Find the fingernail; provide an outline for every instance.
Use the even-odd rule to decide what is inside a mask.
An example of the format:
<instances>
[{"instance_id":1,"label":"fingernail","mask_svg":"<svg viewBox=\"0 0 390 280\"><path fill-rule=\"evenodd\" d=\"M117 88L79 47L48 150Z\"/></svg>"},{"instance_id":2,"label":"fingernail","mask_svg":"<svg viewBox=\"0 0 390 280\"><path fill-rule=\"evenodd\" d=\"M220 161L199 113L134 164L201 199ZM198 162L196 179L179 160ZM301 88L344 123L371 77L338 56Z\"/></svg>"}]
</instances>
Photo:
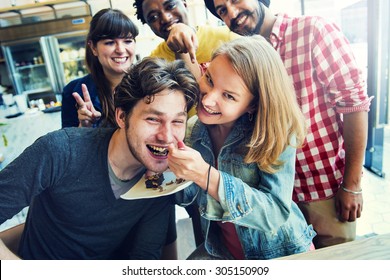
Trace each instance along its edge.
<instances>
[{"instance_id":1,"label":"fingernail","mask_svg":"<svg viewBox=\"0 0 390 280\"><path fill-rule=\"evenodd\" d=\"M178 149L180 150L184 150L185 148L185 146L183 142L181 141L179 141L178 144Z\"/></svg>"}]
</instances>

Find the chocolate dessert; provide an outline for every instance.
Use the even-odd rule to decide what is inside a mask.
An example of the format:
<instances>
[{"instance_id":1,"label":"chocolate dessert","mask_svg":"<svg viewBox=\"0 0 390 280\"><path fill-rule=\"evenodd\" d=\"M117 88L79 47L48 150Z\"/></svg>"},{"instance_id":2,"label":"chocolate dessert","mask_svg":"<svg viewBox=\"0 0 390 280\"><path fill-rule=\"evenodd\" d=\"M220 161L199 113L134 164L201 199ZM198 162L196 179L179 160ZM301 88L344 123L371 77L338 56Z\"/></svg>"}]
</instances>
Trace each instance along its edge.
<instances>
[{"instance_id":1,"label":"chocolate dessert","mask_svg":"<svg viewBox=\"0 0 390 280\"><path fill-rule=\"evenodd\" d=\"M164 180L164 176L163 173L157 173L150 176L146 177L145 184L146 184L146 188L151 188L155 189L159 187L160 187Z\"/></svg>"}]
</instances>

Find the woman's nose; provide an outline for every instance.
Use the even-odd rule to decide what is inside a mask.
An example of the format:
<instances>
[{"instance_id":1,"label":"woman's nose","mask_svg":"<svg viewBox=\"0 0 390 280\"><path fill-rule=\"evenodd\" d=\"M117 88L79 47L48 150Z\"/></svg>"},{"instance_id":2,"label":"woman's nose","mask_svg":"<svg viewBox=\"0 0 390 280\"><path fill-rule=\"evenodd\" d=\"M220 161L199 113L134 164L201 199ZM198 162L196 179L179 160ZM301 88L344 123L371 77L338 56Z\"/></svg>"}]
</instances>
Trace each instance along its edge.
<instances>
[{"instance_id":1,"label":"woman's nose","mask_svg":"<svg viewBox=\"0 0 390 280\"><path fill-rule=\"evenodd\" d=\"M212 90L210 91L206 92L208 93L203 94L201 101L203 105L208 106L215 106L216 102L215 101L215 95L213 91Z\"/></svg>"},{"instance_id":2,"label":"woman's nose","mask_svg":"<svg viewBox=\"0 0 390 280\"><path fill-rule=\"evenodd\" d=\"M116 52L121 53L125 52L125 44L122 42L117 42L116 45Z\"/></svg>"}]
</instances>

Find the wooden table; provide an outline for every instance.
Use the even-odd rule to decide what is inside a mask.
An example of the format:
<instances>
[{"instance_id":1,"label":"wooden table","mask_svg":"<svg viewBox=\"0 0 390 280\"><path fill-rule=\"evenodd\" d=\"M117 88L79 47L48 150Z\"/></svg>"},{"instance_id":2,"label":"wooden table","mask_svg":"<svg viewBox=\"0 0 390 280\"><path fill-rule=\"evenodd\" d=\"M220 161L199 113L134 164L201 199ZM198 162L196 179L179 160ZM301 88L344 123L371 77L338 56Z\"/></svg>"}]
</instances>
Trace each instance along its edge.
<instances>
[{"instance_id":1,"label":"wooden table","mask_svg":"<svg viewBox=\"0 0 390 280\"><path fill-rule=\"evenodd\" d=\"M390 260L390 234L382 234L375 236L371 237L357 240L312 251L304 253L292 255L286 257L278 258L278 260Z\"/></svg>"}]
</instances>

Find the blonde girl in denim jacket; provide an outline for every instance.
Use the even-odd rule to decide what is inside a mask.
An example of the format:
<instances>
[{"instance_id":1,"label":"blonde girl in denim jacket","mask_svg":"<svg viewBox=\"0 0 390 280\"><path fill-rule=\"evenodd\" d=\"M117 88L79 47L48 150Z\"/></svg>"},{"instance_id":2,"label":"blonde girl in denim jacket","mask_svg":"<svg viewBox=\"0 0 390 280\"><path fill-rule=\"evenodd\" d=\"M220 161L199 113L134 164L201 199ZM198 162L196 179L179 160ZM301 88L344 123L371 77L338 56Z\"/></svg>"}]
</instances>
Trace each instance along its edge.
<instances>
[{"instance_id":1,"label":"blonde girl in denim jacket","mask_svg":"<svg viewBox=\"0 0 390 280\"><path fill-rule=\"evenodd\" d=\"M294 180L296 147L302 145L305 135L304 119L296 100L292 83L279 56L269 43L259 36L240 38L225 44L216 51L206 72L199 80L200 97L196 116L189 120L189 132L186 138L186 145L180 141L178 147L170 144L168 157L170 169L179 177L195 183L176 195L177 202L183 206L196 203L199 208L202 228L205 242L192 253L189 259L269 259L307 251L310 249L315 233L311 225L307 225L304 217L292 199Z\"/></svg>"}]
</instances>

